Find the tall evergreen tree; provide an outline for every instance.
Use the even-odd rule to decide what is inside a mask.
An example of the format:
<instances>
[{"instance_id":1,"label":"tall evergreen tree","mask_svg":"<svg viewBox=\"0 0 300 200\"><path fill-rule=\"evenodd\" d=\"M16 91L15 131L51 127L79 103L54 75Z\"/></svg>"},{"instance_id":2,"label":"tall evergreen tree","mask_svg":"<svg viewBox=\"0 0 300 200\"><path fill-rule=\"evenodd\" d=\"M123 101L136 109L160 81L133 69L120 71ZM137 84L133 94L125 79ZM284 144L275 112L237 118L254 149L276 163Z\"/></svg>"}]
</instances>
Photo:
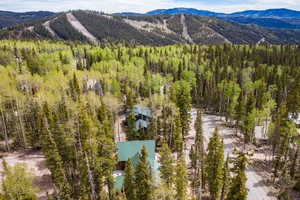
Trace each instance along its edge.
<instances>
[{"instance_id":1,"label":"tall evergreen tree","mask_svg":"<svg viewBox=\"0 0 300 200\"><path fill-rule=\"evenodd\" d=\"M233 171L235 174L234 179L233 177L232 181L228 194L227 199L230 200L246 200L248 195L248 190L246 187L247 178L246 175L245 170L246 172L247 158L245 153L239 152L234 162L234 166Z\"/></svg>"},{"instance_id":2,"label":"tall evergreen tree","mask_svg":"<svg viewBox=\"0 0 300 200\"><path fill-rule=\"evenodd\" d=\"M70 86L70 94L73 100L76 101L79 99L80 93L81 92L78 80L76 74L74 73L73 75L73 79L71 80L69 84Z\"/></svg>"},{"instance_id":3,"label":"tall evergreen tree","mask_svg":"<svg viewBox=\"0 0 300 200\"><path fill-rule=\"evenodd\" d=\"M191 121L191 112L190 114L191 108L191 100L192 102L191 95L191 86L189 82L185 81L182 80L182 81L175 82L173 94L174 92L173 98L177 105L179 109L181 126L182 126L182 134L183 138L188 135L188 134L190 127L189 128Z\"/></svg>"},{"instance_id":4,"label":"tall evergreen tree","mask_svg":"<svg viewBox=\"0 0 300 200\"><path fill-rule=\"evenodd\" d=\"M175 180L176 186L176 199L179 200L185 200L189 199L188 196L188 174L187 167L185 161L184 156L179 156L181 157L177 160L176 171L176 176Z\"/></svg>"},{"instance_id":5,"label":"tall evergreen tree","mask_svg":"<svg viewBox=\"0 0 300 200\"><path fill-rule=\"evenodd\" d=\"M224 146L223 142L220 137L218 129L215 129L213 135L210 139L208 146L207 165L206 164L208 186L209 186L210 197L217 200L220 199L222 187L223 185L223 177L224 157Z\"/></svg>"},{"instance_id":6,"label":"tall evergreen tree","mask_svg":"<svg viewBox=\"0 0 300 200\"><path fill-rule=\"evenodd\" d=\"M225 200L229 189L231 179L230 181L230 176L229 159L229 155L228 155L223 168L223 184L221 193L221 197L220 200Z\"/></svg>"},{"instance_id":7,"label":"tall evergreen tree","mask_svg":"<svg viewBox=\"0 0 300 200\"><path fill-rule=\"evenodd\" d=\"M181 155L183 152L183 143L184 145L182 133L182 128L179 117L176 117L174 124L175 128L174 133L173 143L174 145L174 149L177 153L177 154Z\"/></svg>"},{"instance_id":8,"label":"tall evergreen tree","mask_svg":"<svg viewBox=\"0 0 300 200\"><path fill-rule=\"evenodd\" d=\"M57 186L58 190L58 195L60 198L68 200L71 199L71 188L67 180L64 168L63 167L62 159L60 155L56 144L54 140L51 132L49 128L48 121L45 116L44 121L44 129L42 139L42 146L43 152L46 157L46 162L47 166L51 172L51 175L53 179L55 185Z\"/></svg>"},{"instance_id":9,"label":"tall evergreen tree","mask_svg":"<svg viewBox=\"0 0 300 200\"><path fill-rule=\"evenodd\" d=\"M193 171L192 186L195 192L196 196L198 200L202 198L202 191L205 187L205 165L204 167L205 161L205 157L204 140L202 126L202 114L200 110L198 110L197 113L197 117L195 123L195 130L196 132L195 143L192 147L190 153L191 164Z\"/></svg>"},{"instance_id":10,"label":"tall evergreen tree","mask_svg":"<svg viewBox=\"0 0 300 200\"><path fill-rule=\"evenodd\" d=\"M124 186L124 191L127 199L135 200L136 198L136 187L134 175L134 168L131 160L129 159L127 163L125 171Z\"/></svg>"},{"instance_id":11,"label":"tall evergreen tree","mask_svg":"<svg viewBox=\"0 0 300 200\"><path fill-rule=\"evenodd\" d=\"M199 109L197 112L197 116L195 124L196 135L195 142L196 160L197 160L196 164L196 168L200 168L199 169L200 174L197 174L197 177L202 180L201 181L200 188L201 186L203 190L204 188L206 183L205 176L205 164L206 154L204 146L204 139L202 125L203 121L202 120L202 113Z\"/></svg>"},{"instance_id":12,"label":"tall evergreen tree","mask_svg":"<svg viewBox=\"0 0 300 200\"><path fill-rule=\"evenodd\" d=\"M136 183L138 183L136 186L136 198L139 199L147 200L151 200L153 195L153 184L152 173L150 165L148 161L148 154L145 146L144 146L141 151L141 153L139 157L139 162L137 165L135 172Z\"/></svg>"},{"instance_id":13,"label":"tall evergreen tree","mask_svg":"<svg viewBox=\"0 0 300 200\"><path fill-rule=\"evenodd\" d=\"M36 188L33 184L34 178L27 168L26 165L22 164L17 164L13 167L8 167L6 162L3 159L4 170L4 174L3 172L4 178L2 184L2 189L4 193L4 198L2 199L9 200L37 200L36 192L38 192L38 188Z\"/></svg>"},{"instance_id":14,"label":"tall evergreen tree","mask_svg":"<svg viewBox=\"0 0 300 200\"><path fill-rule=\"evenodd\" d=\"M174 182L174 159L172 155L172 153L167 143L165 141L162 145L162 147L160 153L160 176L165 185L170 189L173 186Z\"/></svg>"}]
</instances>

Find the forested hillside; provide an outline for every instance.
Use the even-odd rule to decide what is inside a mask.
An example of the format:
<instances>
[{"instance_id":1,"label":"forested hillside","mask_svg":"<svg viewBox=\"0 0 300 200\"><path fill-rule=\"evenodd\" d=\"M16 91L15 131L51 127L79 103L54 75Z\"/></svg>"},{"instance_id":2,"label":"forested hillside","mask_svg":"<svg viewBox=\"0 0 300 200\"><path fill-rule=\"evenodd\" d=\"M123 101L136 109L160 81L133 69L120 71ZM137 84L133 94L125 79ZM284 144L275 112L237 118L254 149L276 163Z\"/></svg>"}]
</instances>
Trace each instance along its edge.
<instances>
[{"instance_id":1,"label":"forested hillside","mask_svg":"<svg viewBox=\"0 0 300 200\"><path fill-rule=\"evenodd\" d=\"M0 39L48 39L76 41L82 41L116 43L122 42L143 45L151 45L160 46L176 44L222 44L226 43L239 44L257 44L262 42L266 42L272 44L297 44L300 40L300 30L278 29L270 29L259 26L239 24L231 21L237 21L243 23L248 24L249 20L242 20L245 18L231 18L231 20L227 20L211 17L203 17L192 15L181 14L177 15L129 16L111 15L90 11L71 11L73 12L60 13L50 18L38 21L29 22L8 29L0 31ZM287 29L297 25L287 25ZM282 20L281 23L286 23ZM274 21L275 19L268 20Z\"/></svg>"},{"instance_id":2,"label":"forested hillside","mask_svg":"<svg viewBox=\"0 0 300 200\"><path fill-rule=\"evenodd\" d=\"M44 11L32 12L19 13L6 11L0 11L0 28L4 28L18 24L19 24L30 21L37 20L53 16L56 13Z\"/></svg>"},{"instance_id":3,"label":"forested hillside","mask_svg":"<svg viewBox=\"0 0 300 200\"><path fill-rule=\"evenodd\" d=\"M169 199L217 199L240 200L253 199L253 195L271 195L285 199L292 198L300 192L299 135L295 121L300 111L300 46L283 46L261 45L242 46L227 44L216 46L181 45L160 47L109 45L96 46L85 44L40 41L34 42L24 42L4 39L0 44L0 125L1 151L8 154L24 150L41 151L46 160L46 166L50 171L54 189L48 195L47 199L89 199L93 200L138 199L148 200ZM150 108L154 115L147 132L136 132L130 123L131 115L125 132L128 140L140 140L151 139L156 140L160 166L160 181L150 175L149 164L146 160L147 152L143 151L136 170L127 165L123 192L114 190L114 172L117 163L116 148L116 124L122 115L136 104L141 104ZM10 168L8 162L3 162L5 178L1 198L10 200L21 199L36 199L36 189L30 177L23 167ZM253 177L250 173L262 179L258 186L248 188ZM206 126L207 120L217 115L212 124L224 117L222 123ZM97 82L101 89L101 93L96 93L90 83ZM230 140L234 141L234 150L226 151L231 144L226 144ZM256 193L258 187L265 187L266 194ZM19 180L27 180L25 189ZM212 134L207 138L208 130L215 129ZM257 134L256 127L262 127L262 131ZM225 137L228 130L233 132ZM16 171L16 179L11 179Z\"/></svg>"},{"instance_id":4,"label":"forested hillside","mask_svg":"<svg viewBox=\"0 0 300 200\"><path fill-rule=\"evenodd\" d=\"M125 13L116 13L116 15L125 16L138 16L161 15L180 15L180 14L201 16L208 17L216 17L226 21L232 21L241 24L248 24L257 25L263 27L277 29L300 29L299 22L299 11L286 9L278 9L256 10L248 10L239 12L231 13L218 13L205 10L200 10L192 8L172 8L170 9L160 9L151 11L143 14L141 13L123 12Z\"/></svg>"}]
</instances>

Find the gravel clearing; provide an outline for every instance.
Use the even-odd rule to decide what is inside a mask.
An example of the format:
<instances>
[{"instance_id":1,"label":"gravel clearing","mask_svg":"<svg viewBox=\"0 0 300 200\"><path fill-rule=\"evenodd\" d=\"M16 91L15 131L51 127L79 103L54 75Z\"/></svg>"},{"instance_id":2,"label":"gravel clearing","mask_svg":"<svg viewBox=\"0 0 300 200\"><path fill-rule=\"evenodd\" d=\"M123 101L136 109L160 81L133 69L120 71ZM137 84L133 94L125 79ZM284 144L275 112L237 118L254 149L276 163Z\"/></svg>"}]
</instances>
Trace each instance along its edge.
<instances>
[{"instance_id":1,"label":"gravel clearing","mask_svg":"<svg viewBox=\"0 0 300 200\"><path fill-rule=\"evenodd\" d=\"M123 124L126 119L126 117L124 113L123 115L117 116L117 118L115 122L114 128L115 136L115 140L116 144L118 142L125 142L126 140L126 134L124 129Z\"/></svg>"},{"instance_id":2,"label":"gravel clearing","mask_svg":"<svg viewBox=\"0 0 300 200\"><path fill-rule=\"evenodd\" d=\"M244 146L242 143L236 140L235 132L236 130L232 128L225 127L221 117L215 115L211 115L203 114L203 127L204 135L206 139L206 146L214 130L217 126L219 129L219 131L222 136L224 140L225 151L225 155L232 155L234 148L240 149ZM249 190L248 196L248 200L274 200L278 199L274 196L274 189L266 184L264 178L260 175L258 170L253 166L249 166L246 172L247 178L248 178L247 182L247 186Z\"/></svg>"},{"instance_id":3,"label":"gravel clearing","mask_svg":"<svg viewBox=\"0 0 300 200\"><path fill-rule=\"evenodd\" d=\"M229 155L230 157L232 154L234 149L243 149L243 144L237 140L236 133L235 129L224 126L224 118L215 115L203 114L202 118L203 122L203 129L205 145L206 149L208 144L209 139L212 135L216 127L218 127L219 131L222 136L224 140L225 156ZM246 172L247 178L248 178L247 182L247 186L249 190L248 195L248 200L276 200L274 192L274 188L266 184L266 180L260 175L260 171L254 166L249 166ZM187 138L185 151L186 159L189 163L189 156L188 156L190 149L194 142L195 135L194 124L197 116L196 109L192 109L192 120L190 134ZM263 156L259 156L254 155L256 159L259 157L263 160Z\"/></svg>"},{"instance_id":4,"label":"gravel clearing","mask_svg":"<svg viewBox=\"0 0 300 200\"><path fill-rule=\"evenodd\" d=\"M39 188L39 193L37 194L39 199L40 200L47 200L47 193L51 194L54 190L53 191L53 186L51 178L50 171L46 168L45 163L45 158L40 151L27 151L25 152L0 153L0 156L7 162L10 167L14 166L19 163L22 163L26 165L28 169L33 175L35 178L34 184ZM0 177L1 183L3 180L3 165L1 161L0 163Z\"/></svg>"}]
</instances>

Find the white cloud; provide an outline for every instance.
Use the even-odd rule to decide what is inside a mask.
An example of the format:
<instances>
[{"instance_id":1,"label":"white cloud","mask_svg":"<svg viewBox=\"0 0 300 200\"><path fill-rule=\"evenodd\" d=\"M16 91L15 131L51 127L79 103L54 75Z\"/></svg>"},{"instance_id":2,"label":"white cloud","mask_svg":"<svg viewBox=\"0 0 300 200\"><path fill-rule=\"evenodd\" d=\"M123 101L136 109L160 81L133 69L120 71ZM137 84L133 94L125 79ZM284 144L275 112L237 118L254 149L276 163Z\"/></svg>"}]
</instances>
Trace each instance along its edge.
<instances>
[{"instance_id":1,"label":"white cloud","mask_svg":"<svg viewBox=\"0 0 300 200\"><path fill-rule=\"evenodd\" d=\"M103 11L108 13L129 11L134 12L144 12L149 11L155 9L165 8L182 7L191 7L195 8L208 10L222 12L228 12L239 11L249 9L254 9L281 8L285 8L296 9L300 10L300 1L298 0L237 0L232 3L216 3L212 0L165 0L0 0L0 10L23 11L40 10L61 11L65 11L73 9L85 9Z\"/></svg>"}]
</instances>

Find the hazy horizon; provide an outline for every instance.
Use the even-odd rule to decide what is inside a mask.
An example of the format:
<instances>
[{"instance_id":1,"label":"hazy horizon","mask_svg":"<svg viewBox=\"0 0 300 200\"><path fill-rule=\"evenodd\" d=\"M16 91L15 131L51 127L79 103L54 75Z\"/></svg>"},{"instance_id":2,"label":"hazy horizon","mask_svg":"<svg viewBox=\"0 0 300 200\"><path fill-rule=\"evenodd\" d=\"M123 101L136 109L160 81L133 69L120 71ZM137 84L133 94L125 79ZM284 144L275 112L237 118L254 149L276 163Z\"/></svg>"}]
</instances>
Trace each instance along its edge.
<instances>
[{"instance_id":1,"label":"hazy horizon","mask_svg":"<svg viewBox=\"0 0 300 200\"><path fill-rule=\"evenodd\" d=\"M246 10L263 10L268 9L283 8L295 10L300 10L300 1L296 0L285 0L284 2L280 0L217 0L215 1L207 0L139 0L90 0L87 2L83 0L12 0L1 0L0 5L0 10L17 12L38 11L50 11L57 12L80 9L102 11L107 13L126 12L137 12L144 13L152 10L174 8L180 7L185 8L193 8L201 10L210 10L208 11L227 13L236 12Z\"/></svg>"},{"instance_id":2,"label":"hazy horizon","mask_svg":"<svg viewBox=\"0 0 300 200\"><path fill-rule=\"evenodd\" d=\"M19 11L0 9L0 11L15 12L15 13L32 12L48 12L46 11L53 12L67 12L73 10L86 10L103 12L109 14L120 13L124 12L124 13L128 12L129 13L139 13L144 14L148 12L156 10L173 9L181 9L179 8L186 9L195 9L199 10L208 11L219 13L223 13L228 14L236 12L249 11L251 10L256 11L260 11L272 9L286 9L290 10L299 11L300 13L300 10L288 8L275 8L257 9L248 9L238 10L230 12L225 12L217 11L206 9L197 8L187 7L171 7L167 8L156 8L154 9L141 12L135 11L127 10L116 12L106 12L102 10L92 9L79 9L81 8L75 9L70 9L58 11L52 10L29 10Z\"/></svg>"}]
</instances>

